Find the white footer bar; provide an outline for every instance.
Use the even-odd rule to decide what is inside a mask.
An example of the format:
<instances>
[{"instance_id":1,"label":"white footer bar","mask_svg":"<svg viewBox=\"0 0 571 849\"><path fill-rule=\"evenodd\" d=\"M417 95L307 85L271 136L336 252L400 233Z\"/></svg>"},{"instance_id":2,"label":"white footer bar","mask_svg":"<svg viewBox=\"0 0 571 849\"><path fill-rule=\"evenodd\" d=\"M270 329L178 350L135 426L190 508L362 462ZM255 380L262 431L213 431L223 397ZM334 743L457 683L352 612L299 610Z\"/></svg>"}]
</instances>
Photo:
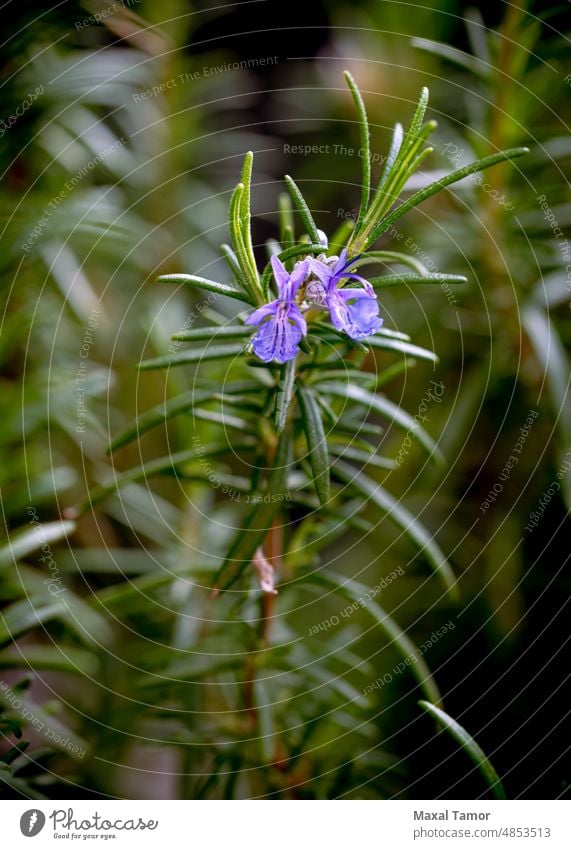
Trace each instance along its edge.
<instances>
[{"instance_id":1,"label":"white footer bar","mask_svg":"<svg viewBox=\"0 0 571 849\"><path fill-rule=\"evenodd\" d=\"M0 845L8 848L83 845L109 846L125 849L140 847L223 849L347 849L387 849L487 847L544 847L548 849L569 849L571 845L571 803L567 801L453 801L449 802L419 801L145 801L0 802Z\"/></svg>"}]
</instances>

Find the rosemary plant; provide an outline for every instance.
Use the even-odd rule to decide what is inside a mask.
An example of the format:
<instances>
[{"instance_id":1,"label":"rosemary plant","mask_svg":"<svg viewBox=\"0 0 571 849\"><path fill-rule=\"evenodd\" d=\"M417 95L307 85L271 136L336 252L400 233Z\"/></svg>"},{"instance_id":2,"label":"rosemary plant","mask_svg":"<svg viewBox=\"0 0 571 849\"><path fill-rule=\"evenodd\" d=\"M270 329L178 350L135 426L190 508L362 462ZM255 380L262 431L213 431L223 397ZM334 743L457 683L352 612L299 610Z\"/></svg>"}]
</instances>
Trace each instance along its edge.
<instances>
[{"instance_id":1,"label":"rosemary plant","mask_svg":"<svg viewBox=\"0 0 571 849\"><path fill-rule=\"evenodd\" d=\"M403 656L416 659L409 667L426 699L421 704L467 748L498 796L502 787L476 743L441 710L441 696L426 664L408 638L361 584L335 574L318 556L329 544L349 529L366 536L376 525L363 513L367 505L390 519L415 547L451 599L456 598L455 574L429 530L378 481L395 463L378 453L379 419L392 427L413 432L433 462L442 462L436 443L412 416L382 393L382 386L416 360L437 361L436 353L413 344L405 333L384 327L382 294L385 287L463 283L464 276L430 273L416 257L375 247L380 237L401 217L432 196L469 175L525 153L525 147L501 151L458 169L399 202L410 178L432 150L425 144L437 125L425 119L429 91L423 88L407 131L396 125L385 165L376 184L371 183L370 133L364 102L354 79L345 74L359 118L362 171L359 214L328 237L318 226L299 187L289 175L279 203L279 234L266 243L267 261L261 266L254 247L251 225L252 152L247 154L229 205L230 244L220 246L232 276L231 282L220 282L191 274L165 274L158 281L183 285L238 302L242 308L230 324L211 309L218 323L175 333L176 351L140 363L145 372L217 361L227 370L223 381L195 379L194 387L143 413L111 446L113 450L131 443L150 429L187 414L220 428L219 437L206 444L197 436L182 450L115 476L112 482L90 493L91 506L124 484L162 473L193 481L212 477L219 490L244 503L241 526L226 540L226 531L214 528L204 546L213 561L210 566L181 567L178 574L195 579L203 570L212 588L210 605L221 605L221 595L231 599L229 618L252 620L251 593L262 606L257 615L257 641L250 647L241 679L244 709L251 729L258 727L265 741L274 739L264 725L267 703L257 671L268 662L277 593L305 579L366 609ZM227 473L233 456L249 467L248 476ZM397 364L382 366L385 351L402 356ZM364 268L378 266L374 276L363 277ZM279 758L278 743L266 760Z\"/></svg>"}]
</instances>

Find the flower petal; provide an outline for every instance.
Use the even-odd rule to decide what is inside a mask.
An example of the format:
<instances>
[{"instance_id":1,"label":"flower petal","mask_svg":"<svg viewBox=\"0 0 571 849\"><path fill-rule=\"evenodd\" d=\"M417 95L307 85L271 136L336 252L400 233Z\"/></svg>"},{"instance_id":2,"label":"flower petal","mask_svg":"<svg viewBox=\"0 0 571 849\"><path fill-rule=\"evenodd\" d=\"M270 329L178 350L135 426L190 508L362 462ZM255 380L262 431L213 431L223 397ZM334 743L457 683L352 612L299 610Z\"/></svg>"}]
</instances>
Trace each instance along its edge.
<instances>
[{"instance_id":1,"label":"flower petal","mask_svg":"<svg viewBox=\"0 0 571 849\"><path fill-rule=\"evenodd\" d=\"M352 338L357 339L371 335L377 332L383 323L383 319L379 318L379 305L376 298L361 298L348 305L349 319L349 325L346 331Z\"/></svg>"},{"instance_id":2,"label":"flower petal","mask_svg":"<svg viewBox=\"0 0 571 849\"><path fill-rule=\"evenodd\" d=\"M357 274L350 272L345 272L337 279L344 279L344 278L357 280L362 284L365 291L369 297L376 297L374 289L372 285L369 281L362 277Z\"/></svg>"},{"instance_id":3,"label":"flower petal","mask_svg":"<svg viewBox=\"0 0 571 849\"><path fill-rule=\"evenodd\" d=\"M301 313L297 305L293 304L289 308L288 313L288 317L292 322L298 326L304 336L307 335L307 324L305 319Z\"/></svg>"},{"instance_id":4,"label":"flower petal","mask_svg":"<svg viewBox=\"0 0 571 849\"><path fill-rule=\"evenodd\" d=\"M275 361L279 363L284 363L294 358L298 352L298 346L302 336L302 330L299 325L299 320L294 325L290 321L290 310L283 305L280 310L266 322L262 324L252 341L254 351L259 358L265 362Z\"/></svg>"},{"instance_id":5,"label":"flower petal","mask_svg":"<svg viewBox=\"0 0 571 849\"><path fill-rule=\"evenodd\" d=\"M280 304L280 300L275 300L254 310L246 319L245 324L253 325L258 324L264 320L267 316L275 314Z\"/></svg>"},{"instance_id":6,"label":"flower petal","mask_svg":"<svg viewBox=\"0 0 571 849\"><path fill-rule=\"evenodd\" d=\"M310 259L310 271L322 282L324 286L327 286L333 275L332 269L324 263L315 259Z\"/></svg>"},{"instance_id":7,"label":"flower petal","mask_svg":"<svg viewBox=\"0 0 571 849\"><path fill-rule=\"evenodd\" d=\"M310 265L310 259L306 259L296 264L289 278L288 293L288 299L293 300L300 286L304 281L308 273Z\"/></svg>"},{"instance_id":8,"label":"flower petal","mask_svg":"<svg viewBox=\"0 0 571 849\"><path fill-rule=\"evenodd\" d=\"M284 297L283 292L285 289L289 280L290 276L283 264L277 256L273 255L270 259L270 263L273 271L274 276L278 285L278 291L281 299Z\"/></svg>"},{"instance_id":9,"label":"flower petal","mask_svg":"<svg viewBox=\"0 0 571 849\"><path fill-rule=\"evenodd\" d=\"M359 339L374 333L380 328L383 322L379 317L379 305L376 297L371 297L361 290L337 290L329 295L328 302L332 323L337 329L341 330L354 339Z\"/></svg>"},{"instance_id":10,"label":"flower petal","mask_svg":"<svg viewBox=\"0 0 571 849\"><path fill-rule=\"evenodd\" d=\"M338 262L336 263L335 270L339 271L345 268L355 261L359 257L355 257L355 258L348 262L347 261L347 248L343 248L340 254Z\"/></svg>"},{"instance_id":11,"label":"flower petal","mask_svg":"<svg viewBox=\"0 0 571 849\"><path fill-rule=\"evenodd\" d=\"M367 298L368 299L376 299L376 293L371 294L363 289L359 288L349 288L337 289L336 292L337 296L341 298L345 301Z\"/></svg>"}]
</instances>

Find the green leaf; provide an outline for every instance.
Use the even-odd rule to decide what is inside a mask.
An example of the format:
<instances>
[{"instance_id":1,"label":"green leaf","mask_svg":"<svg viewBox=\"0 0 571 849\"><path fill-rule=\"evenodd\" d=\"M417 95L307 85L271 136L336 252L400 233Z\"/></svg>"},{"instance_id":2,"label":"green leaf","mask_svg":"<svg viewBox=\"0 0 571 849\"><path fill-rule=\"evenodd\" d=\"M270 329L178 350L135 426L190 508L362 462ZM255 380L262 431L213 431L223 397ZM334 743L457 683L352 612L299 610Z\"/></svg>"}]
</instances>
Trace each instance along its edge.
<instances>
[{"instance_id":1,"label":"green leaf","mask_svg":"<svg viewBox=\"0 0 571 849\"><path fill-rule=\"evenodd\" d=\"M404 358L394 363L389 367L384 369L376 374L376 378L375 382L374 391L378 391L383 386L408 369L416 365L416 361L413 359Z\"/></svg>"},{"instance_id":2,"label":"green leaf","mask_svg":"<svg viewBox=\"0 0 571 849\"><path fill-rule=\"evenodd\" d=\"M22 669L60 671L72 674L94 676L98 670L98 663L96 657L90 652L66 646L58 647L46 646L26 647L20 646L17 653L4 651L0 653L0 669Z\"/></svg>"},{"instance_id":3,"label":"green leaf","mask_svg":"<svg viewBox=\"0 0 571 849\"><path fill-rule=\"evenodd\" d=\"M0 614L0 646L13 641L27 632L46 622L62 616L65 610L59 600L54 602L33 604L28 598L7 606Z\"/></svg>"},{"instance_id":4,"label":"green leaf","mask_svg":"<svg viewBox=\"0 0 571 849\"><path fill-rule=\"evenodd\" d=\"M220 247L223 257L236 281L241 285L243 285L243 278L241 268L235 253L228 244L222 243Z\"/></svg>"},{"instance_id":5,"label":"green leaf","mask_svg":"<svg viewBox=\"0 0 571 849\"><path fill-rule=\"evenodd\" d=\"M436 127L436 122L430 121L423 126L423 122L428 100L428 89L423 87L408 130L403 139L400 125L396 126L388 159L374 198L360 229L351 240L351 254L359 254L375 240L372 235L380 222L396 201L409 178L420 165L424 158L431 152L432 148L421 150L423 144Z\"/></svg>"},{"instance_id":6,"label":"green leaf","mask_svg":"<svg viewBox=\"0 0 571 849\"><path fill-rule=\"evenodd\" d=\"M350 72L346 70L344 74L345 79L350 89L357 112L358 116L360 131L360 140L361 148L359 152L361 159L362 174L361 183L361 196L360 207L355 230L359 230L368 207L370 190L371 174L370 135L366 111L363 99L356 83Z\"/></svg>"},{"instance_id":7,"label":"green leaf","mask_svg":"<svg viewBox=\"0 0 571 849\"><path fill-rule=\"evenodd\" d=\"M488 41L488 34L482 14L478 9L473 7L464 12L464 19L467 32L471 47L475 57L481 60L483 66L487 69L489 74L492 69L492 65Z\"/></svg>"},{"instance_id":8,"label":"green leaf","mask_svg":"<svg viewBox=\"0 0 571 849\"><path fill-rule=\"evenodd\" d=\"M219 456L225 453L252 447L252 442L230 444L226 443L201 445L198 449L189 449L164 456L115 475L109 482L95 487L77 508L78 514L82 515L87 509L93 507L105 498L127 484L166 474L176 474L179 468L201 458Z\"/></svg>"},{"instance_id":9,"label":"green leaf","mask_svg":"<svg viewBox=\"0 0 571 849\"><path fill-rule=\"evenodd\" d=\"M375 288L385 288L391 286L401 285L436 284L462 284L467 282L467 278L461 275L457 275L437 273L422 274L404 273L399 274L394 274L381 277L373 278L369 281Z\"/></svg>"},{"instance_id":10,"label":"green leaf","mask_svg":"<svg viewBox=\"0 0 571 849\"><path fill-rule=\"evenodd\" d=\"M52 522L34 524L31 528L15 532L8 541L4 542L0 550L0 564L11 564L16 561L23 559L44 545L60 541L73 533L76 526L73 521L56 521Z\"/></svg>"},{"instance_id":11,"label":"green leaf","mask_svg":"<svg viewBox=\"0 0 571 849\"><path fill-rule=\"evenodd\" d=\"M425 85L421 91L414 114L403 142L403 148L409 148L416 142L422 131L424 118L429 99L429 90Z\"/></svg>"},{"instance_id":12,"label":"green leaf","mask_svg":"<svg viewBox=\"0 0 571 849\"><path fill-rule=\"evenodd\" d=\"M416 37L411 40L412 46L433 54L452 62L464 68L474 74L484 79L489 77L491 68L483 62L471 55L463 51L449 45L423 38Z\"/></svg>"},{"instance_id":13,"label":"green leaf","mask_svg":"<svg viewBox=\"0 0 571 849\"><path fill-rule=\"evenodd\" d=\"M339 339L350 348L354 348L364 353L368 353L368 347L359 340L351 338L343 331L338 329L333 326L320 321L313 321L308 327L308 334L328 341L331 340Z\"/></svg>"},{"instance_id":14,"label":"green leaf","mask_svg":"<svg viewBox=\"0 0 571 849\"><path fill-rule=\"evenodd\" d=\"M528 303L523 310L522 317L525 330L547 384L553 410L564 446L568 447L571 442L571 406L570 385L571 365L564 346L554 325L545 311Z\"/></svg>"},{"instance_id":15,"label":"green leaf","mask_svg":"<svg viewBox=\"0 0 571 849\"><path fill-rule=\"evenodd\" d=\"M395 646L405 660L410 660L409 667L424 693L433 702L441 704L441 695L430 670L422 656L409 638L398 625L371 596L371 589L355 581L333 573L329 569L311 573L311 581L336 592L353 602L366 609L385 634Z\"/></svg>"},{"instance_id":16,"label":"green leaf","mask_svg":"<svg viewBox=\"0 0 571 849\"><path fill-rule=\"evenodd\" d=\"M293 242L295 237L294 235L295 231L294 218L292 209L290 196L283 191L279 196L278 202L279 206L279 240L282 246L287 247L289 242Z\"/></svg>"},{"instance_id":17,"label":"green leaf","mask_svg":"<svg viewBox=\"0 0 571 849\"><path fill-rule=\"evenodd\" d=\"M383 250L371 251L364 253L362 258L353 263L353 268L372 262L378 262L389 263L394 262L406 265L414 269L415 272L423 277L429 276L430 273L428 269L421 261L414 257L400 252Z\"/></svg>"},{"instance_id":18,"label":"green leaf","mask_svg":"<svg viewBox=\"0 0 571 849\"><path fill-rule=\"evenodd\" d=\"M406 356L408 356L437 363L439 358L435 353L429 350L401 340L384 338L381 336L375 335L367 338L368 343L372 348L390 350L401 353Z\"/></svg>"},{"instance_id":19,"label":"green leaf","mask_svg":"<svg viewBox=\"0 0 571 849\"><path fill-rule=\"evenodd\" d=\"M171 339L177 341L208 341L221 338L238 338L250 336L252 333L252 328L244 325L236 325L216 326L192 329L176 333L171 336Z\"/></svg>"},{"instance_id":20,"label":"green leaf","mask_svg":"<svg viewBox=\"0 0 571 849\"><path fill-rule=\"evenodd\" d=\"M247 192L244 183L240 182L235 188L230 199L228 224L230 232L232 245L237 258L246 287L252 299L250 303L257 303L260 295L257 269L254 258L250 253L245 240L245 230L243 213L244 197Z\"/></svg>"},{"instance_id":21,"label":"green leaf","mask_svg":"<svg viewBox=\"0 0 571 849\"><path fill-rule=\"evenodd\" d=\"M19 696L22 706L16 713L31 718L32 726L47 742L70 756L82 760L89 748L88 743L61 721L39 705L33 702L25 696Z\"/></svg>"},{"instance_id":22,"label":"green leaf","mask_svg":"<svg viewBox=\"0 0 571 849\"><path fill-rule=\"evenodd\" d=\"M251 181L253 166L253 151L248 151L245 156L240 180L244 187L241 197L240 216L244 241L248 255L255 269L255 263L251 235Z\"/></svg>"},{"instance_id":23,"label":"green leaf","mask_svg":"<svg viewBox=\"0 0 571 849\"><path fill-rule=\"evenodd\" d=\"M346 244L353 232L355 227L355 222L352 218L343 220L342 222L329 238L329 254L338 254L340 251Z\"/></svg>"},{"instance_id":24,"label":"green leaf","mask_svg":"<svg viewBox=\"0 0 571 849\"><path fill-rule=\"evenodd\" d=\"M163 356L149 360L144 361L139 364L140 370L149 370L174 367L182 365L195 364L203 362L226 359L231 357L235 358L244 353L244 344L229 345L211 346L204 348L193 349L189 351Z\"/></svg>"},{"instance_id":25,"label":"green leaf","mask_svg":"<svg viewBox=\"0 0 571 849\"><path fill-rule=\"evenodd\" d=\"M333 467L333 471L339 478L372 502L391 519L422 552L434 571L441 579L450 597L456 600L457 596L456 580L450 565L429 531L423 526L409 510L404 507L389 493L373 480L341 460L337 460Z\"/></svg>"},{"instance_id":26,"label":"green leaf","mask_svg":"<svg viewBox=\"0 0 571 849\"><path fill-rule=\"evenodd\" d=\"M269 260L273 256L279 256L283 249L281 245L277 240L271 238L267 238L265 244L266 254Z\"/></svg>"},{"instance_id":27,"label":"green leaf","mask_svg":"<svg viewBox=\"0 0 571 849\"><path fill-rule=\"evenodd\" d=\"M285 427L288 413L295 389L296 363L296 357L295 357L282 366L281 376L276 390L275 423L275 427L278 434L281 434Z\"/></svg>"},{"instance_id":28,"label":"green leaf","mask_svg":"<svg viewBox=\"0 0 571 849\"><path fill-rule=\"evenodd\" d=\"M245 256L250 277L251 287L255 295L259 294L259 279L252 240L251 229L251 181L253 165L253 152L249 151L245 156L241 176L241 183L244 188L240 195L239 217Z\"/></svg>"},{"instance_id":29,"label":"green leaf","mask_svg":"<svg viewBox=\"0 0 571 849\"><path fill-rule=\"evenodd\" d=\"M250 563L257 548L262 545L270 527L283 502L287 487L288 468L291 462L291 439L285 431L279 438L276 452L268 479L266 488L259 493L263 500L260 504L255 504L246 520L243 528L238 532L214 581L214 589L220 591L228 589L241 575Z\"/></svg>"},{"instance_id":30,"label":"green leaf","mask_svg":"<svg viewBox=\"0 0 571 849\"><path fill-rule=\"evenodd\" d=\"M390 214L381 220L372 231L367 241L371 245L398 220L409 211L448 186L461 180L470 175L486 169L504 161L512 160L529 152L529 148L521 147L506 150L486 157L461 168L436 181L424 189L417 192Z\"/></svg>"},{"instance_id":31,"label":"green leaf","mask_svg":"<svg viewBox=\"0 0 571 849\"><path fill-rule=\"evenodd\" d=\"M329 460L326 436L323 425L320 407L316 399L314 391L308 387L300 386L298 390L298 399L313 475L313 480L316 492L321 504L326 504L330 498L330 483Z\"/></svg>"},{"instance_id":32,"label":"green leaf","mask_svg":"<svg viewBox=\"0 0 571 849\"><path fill-rule=\"evenodd\" d=\"M471 735L455 720L443 710L430 702L422 700L418 702L419 706L435 719L439 726L447 732L461 747L475 764L497 799L506 799L505 792L501 781L495 769L481 748Z\"/></svg>"},{"instance_id":33,"label":"green leaf","mask_svg":"<svg viewBox=\"0 0 571 849\"><path fill-rule=\"evenodd\" d=\"M380 456L372 452L358 449L351 445L339 445L329 443L329 451L332 455L357 462L377 468L388 470L396 468L396 464L394 460Z\"/></svg>"},{"instance_id":34,"label":"green leaf","mask_svg":"<svg viewBox=\"0 0 571 849\"><path fill-rule=\"evenodd\" d=\"M364 388L353 385L328 384L323 390L330 394L352 400L390 420L391 423L406 431L412 431L420 443L436 462L442 462L442 457L436 444L426 431L420 426L418 420L411 416L399 406L383 396L369 392Z\"/></svg>"},{"instance_id":35,"label":"green leaf","mask_svg":"<svg viewBox=\"0 0 571 849\"><path fill-rule=\"evenodd\" d=\"M274 718L274 701L270 694L263 680L259 678L254 681L254 687L258 725L258 730L257 732L260 745L262 763L270 764L274 762L276 749L276 730Z\"/></svg>"},{"instance_id":36,"label":"green leaf","mask_svg":"<svg viewBox=\"0 0 571 849\"><path fill-rule=\"evenodd\" d=\"M9 749L4 753L0 759L1 764L9 765L18 759L23 752L27 749L29 745L29 741L22 741Z\"/></svg>"},{"instance_id":37,"label":"green leaf","mask_svg":"<svg viewBox=\"0 0 571 849\"><path fill-rule=\"evenodd\" d=\"M394 128L386 160L379 182L377 191L381 192L388 180L394 167L403 143L404 133L403 126L397 122Z\"/></svg>"},{"instance_id":38,"label":"green leaf","mask_svg":"<svg viewBox=\"0 0 571 849\"><path fill-rule=\"evenodd\" d=\"M353 371L349 374L348 370L342 369L327 369L323 367L304 371L306 375L305 383L309 385L318 385L328 381L338 382L339 380L344 381L350 380L363 383L365 385L371 387L375 384L376 375L369 372Z\"/></svg>"},{"instance_id":39,"label":"green leaf","mask_svg":"<svg viewBox=\"0 0 571 849\"><path fill-rule=\"evenodd\" d=\"M162 283L183 283L190 286L212 292L219 295L224 295L254 305L255 302L251 295L242 290L227 284L209 280L195 275L179 273L161 275L157 278L157 282Z\"/></svg>"},{"instance_id":40,"label":"green leaf","mask_svg":"<svg viewBox=\"0 0 571 849\"><path fill-rule=\"evenodd\" d=\"M56 619L64 623L82 642L99 645L109 641L111 634L109 623L101 616L93 611L88 604L60 583L56 584L57 590L57 601L52 591L53 583L42 571L21 564L17 571L13 570L3 576L3 585L20 596L26 595L25 599L5 609L4 614L5 623L4 628L0 625L1 641L6 638L6 629L15 636L20 634L20 629L28 630L44 622Z\"/></svg>"},{"instance_id":41,"label":"green leaf","mask_svg":"<svg viewBox=\"0 0 571 849\"><path fill-rule=\"evenodd\" d=\"M185 573L177 572L171 569L165 569L158 572L112 585L92 596L91 604L97 607L103 607L106 611L115 608L120 612L124 613L134 601L141 599L148 603L148 594L152 591L179 580L192 580L194 576L188 568Z\"/></svg>"},{"instance_id":42,"label":"green leaf","mask_svg":"<svg viewBox=\"0 0 571 849\"><path fill-rule=\"evenodd\" d=\"M242 417L234 416L230 415L224 411L213 411L196 408L193 414L195 418L219 424L225 429L232 428L242 432L249 432L252 426L251 422Z\"/></svg>"},{"instance_id":43,"label":"green leaf","mask_svg":"<svg viewBox=\"0 0 571 849\"><path fill-rule=\"evenodd\" d=\"M300 190L292 178L287 174L284 179L293 201L297 208L301 217L311 243L315 244L320 242L320 238L318 230L308 206Z\"/></svg>"},{"instance_id":44,"label":"green leaf","mask_svg":"<svg viewBox=\"0 0 571 849\"><path fill-rule=\"evenodd\" d=\"M196 406L212 398L212 390L192 390L167 401L166 403L155 406L146 411L114 439L110 444L107 452L112 452L122 447L136 439L152 428L178 415L186 412Z\"/></svg>"}]
</instances>

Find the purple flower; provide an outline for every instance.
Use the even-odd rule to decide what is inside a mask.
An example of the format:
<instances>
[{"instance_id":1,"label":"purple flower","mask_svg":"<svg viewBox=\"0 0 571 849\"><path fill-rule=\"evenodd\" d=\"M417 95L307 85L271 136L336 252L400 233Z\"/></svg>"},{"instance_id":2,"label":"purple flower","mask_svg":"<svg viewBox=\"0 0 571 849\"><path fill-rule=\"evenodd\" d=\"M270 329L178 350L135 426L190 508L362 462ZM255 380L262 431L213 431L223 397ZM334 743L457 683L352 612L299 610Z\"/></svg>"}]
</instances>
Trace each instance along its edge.
<instances>
[{"instance_id":1,"label":"purple flower","mask_svg":"<svg viewBox=\"0 0 571 849\"><path fill-rule=\"evenodd\" d=\"M284 363L294 358L298 352L301 339L307 332L307 325L295 300L298 289L305 279L309 270L309 259L297 263L292 273L288 273L281 261L275 255L270 260L278 288L278 298L273 301L258 308L246 319L246 324L258 325L259 329L252 341L254 352L264 362L274 361Z\"/></svg>"},{"instance_id":2,"label":"purple flower","mask_svg":"<svg viewBox=\"0 0 571 849\"><path fill-rule=\"evenodd\" d=\"M313 299L326 305L330 312L332 323L338 330L342 330L353 339L360 339L375 333L381 326L383 321L379 316L379 308L376 293L369 282L349 269L359 257L347 261L347 252L345 248L338 259L329 263L314 259L310 260L310 270L317 277L321 284L319 292L316 292L314 284L309 284L308 291L311 286ZM338 288L338 284L346 279L354 279L360 282L363 288Z\"/></svg>"}]
</instances>

